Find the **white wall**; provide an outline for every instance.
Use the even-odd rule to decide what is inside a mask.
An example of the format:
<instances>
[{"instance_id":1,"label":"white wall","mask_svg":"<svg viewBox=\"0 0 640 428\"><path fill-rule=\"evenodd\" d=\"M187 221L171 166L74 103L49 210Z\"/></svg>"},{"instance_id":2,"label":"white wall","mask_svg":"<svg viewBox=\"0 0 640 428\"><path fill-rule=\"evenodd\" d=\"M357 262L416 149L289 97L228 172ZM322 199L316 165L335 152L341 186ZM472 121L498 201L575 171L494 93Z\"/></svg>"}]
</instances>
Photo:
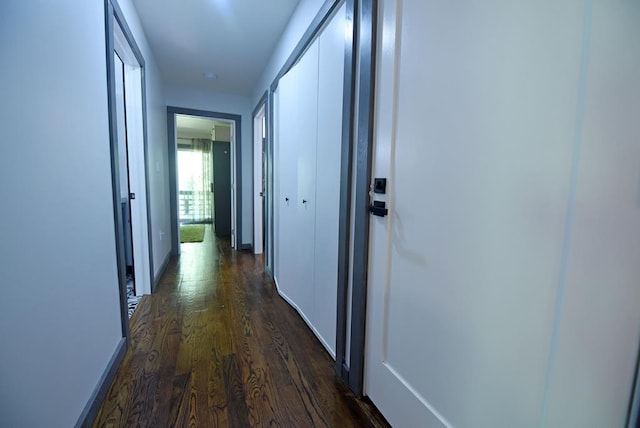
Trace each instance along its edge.
<instances>
[{"instance_id":1,"label":"white wall","mask_svg":"<svg viewBox=\"0 0 640 428\"><path fill-rule=\"evenodd\" d=\"M240 95L215 92L209 92L196 89L186 88L173 85L166 85L165 89L166 97L166 105L174 107L188 108L223 113L241 115L241 143L242 183L242 203L241 224L242 244L252 244L253 236L253 184L252 149L253 145L252 138L252 107L248 97Z\"/></svg>"},{"instance_id":2,"label":"white wall","mask_svg":"<svg viewBox=\"0 0 640 428\"><path fill-rule=\"evenodd\" d=\"M116 348L121 332L113 214L108 123L103 1L37 0L26 2L9 0L0 3L0 54L3 64L0 68L0 119L4 142L0 156L1 208L0 272L2 295L0 302L0 336L3 342L0 354L0 426L23 427L69 427L75 424Z\"/></svg>"},{"instance_id":3,"label":"white wall","mask_svg":"<svg viewBox=\"0 0 640 428\"><path fill-rule=\"evenodd\" d=\"M166 110L164 92L164 84L135 9L130 0L118 0L119 5L145 61L147 124L147 152L150 206L148 208L151 219L151 229L154 275L158 275L163 263L169 255L171 250L170 229L171 231L169 191Z\"/></svg>"},{"instance_id":4,"label":"white wall","mask_svg":"<svg viewBox=\"0 0 640 428\"><path fill-rule=\"evenodd\" d=\"M323 4L325 0L301 0L291 17L287 26L277 44L251 96L251 103L252 109L255 107L264 93L270 86L276 76L306 31Z\"/></svg>"}]
</instances>

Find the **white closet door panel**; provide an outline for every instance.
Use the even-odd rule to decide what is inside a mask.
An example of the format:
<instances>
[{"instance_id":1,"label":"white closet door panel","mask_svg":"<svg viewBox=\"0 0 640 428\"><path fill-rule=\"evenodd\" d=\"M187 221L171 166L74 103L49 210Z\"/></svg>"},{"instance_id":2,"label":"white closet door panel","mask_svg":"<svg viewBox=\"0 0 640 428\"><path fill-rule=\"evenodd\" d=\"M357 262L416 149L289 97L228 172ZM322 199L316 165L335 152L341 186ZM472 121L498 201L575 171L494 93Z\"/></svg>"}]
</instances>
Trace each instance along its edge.
<instances>
[{"instance_id":1,"label":"white closet door panel","mask_svg":"<svg viewBox=\"0 0 640 428\"><path fill-rule=\"evenodd\" d=\"M295 201L297 209L296 236L296 261L299 274L297 278L298 298L296 304L307 320L313 324L314 317L313 308L313 279L314 265L315 219L316 200L315 195L316 161L315 153L317 138L318 62L318 44L317 39L308 49L295 66L296 86L296 114L295 125L297 140L297 200Z\"/></svg>"},{"instance_id":2,"label":"white closet door panel","mask_svg":"<svg viewBox=\"0 0 640 428\"><path fill-rule=\"evenodd\" d=\"M316 148L317 174L316 184L315 255L316 268L314 272L314 325L323 342L331 354L335 357L337 297L338 243L340 188L343 91L345 43L345 14L346 6L343 5L319 37L318 116L318 143Z\"/></svg>"},{"instance_id":3,"label":"white closet door panel","mask_svg":"<svg viewBox=\"0 0 640 428\"><path fill-rule=\"evenodd\" d=\"M273 94L273 160L273 196L274 200L273 221L273 247L274 251L273 266L273 274L277 285L279 281L280 267L280 215L282 209L280 205L281 195L279 154L280 148L279 134L280 122L280 117L279 96L280 88L277 88Z\"/></svg>"},{"instance_id":4,"label":"white closet door panel","mask_svg":"<svg viewBox=\"0 0 640 428\"><path fill-rule=\"evenodd\" d=\"M276 264L277 268L276 277L279 292L289 300L295 301L299 299L297 291L297 281L298 273L295 247L297 243L295 227L296 220L297 178L297 142L298 136L294 127L297 111L296 105L297 83L295 73L289 73L281 78L278 86L276 112L277 134L274 140L274 170L276 178L275 200L277 228L277 247Z\"/></svg>"},{"instance_id":5,"label":"white closet door panel","mask_svg":"<svg viewBox=\"0 0 640 428\"><path fill-rule=\"evenodd\" d=\"M592 20L582 148L580 153L572 230L562 310L559 320L558 345L550 392L547 427L624 427L632 387L640 333L640 144L640 2L629 0L609 0L605 2L594 2Z\"/></svg>"}]
</instances>

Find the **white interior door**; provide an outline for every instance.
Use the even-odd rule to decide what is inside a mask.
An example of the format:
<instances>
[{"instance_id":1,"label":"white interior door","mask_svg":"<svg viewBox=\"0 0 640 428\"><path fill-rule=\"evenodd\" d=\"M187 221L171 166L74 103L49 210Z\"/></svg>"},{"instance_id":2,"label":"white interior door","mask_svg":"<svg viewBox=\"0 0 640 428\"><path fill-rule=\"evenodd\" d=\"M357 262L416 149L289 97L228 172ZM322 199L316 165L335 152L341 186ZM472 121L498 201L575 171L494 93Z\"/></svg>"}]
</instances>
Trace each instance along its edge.
<instances>
[{"instance_id":1,"label":"white interior door","mask_svg":"<svg viewBox=\"0 0 640 428\"><path fill-rule=\"evenodd\" d=\"M296 285L298 289L298 299L295 303L304 318L313 326L314 314L313 298L314 294L314 286L313 282L315 265L315 256L314 245L316 238L315 231L316 205L316 153L318 121L318 40L315 40L292 70L295 81L295 112L291 119L291 123L297 148L297 199L295 203L297 209L296 222L294 223L295 247L293 262L298 266L298 275L296 279Z\"/></svg>"},{"instance_id":2,"label":"white interior door","mask_svg":"<svg viewBox=\"0 0 640 428\"><path fill-rule=\"evenodd\" d=\"M132 232L136 291L136 295L151 294L151 281L149 264L150 256L148 236L148 216L147 209L144 142L142 111L142 104L141 69L138 65L125 65L125 86L127 106L126 110L127 118L127 130L130 191L135 195L135 199L131 201L131 210Z\"/></svg>"},{"instance_id":3,"label":"white interior door","mask_svg":"<svg viewBox=\"0 0 640 428\"><path fill-rule=\"evenodd\" d=\"M314 325L322 342L335 359L337 307L338 251L340 211L341 159L343 97L346 7L344 4L335 15L319 37L318 107L317 144L315 156L317 163L315 221L315 262L319 268L315 269L313 283Z\"/></svg>"},{"instance_id":4,"label":"white interior door","mask_svg":"<svg viewBox=\"0 0 640 428\"><path fill-rule=\"evenodd\" d=\"M274 165L276 180L275 216L276 224L276 280L280 294L297 310L331 355L335 357L336 337L338 241L341 165L342 122L346 7L342 6L293 67L280 80L274 101L275 117Z\"/></svg>"},{"instance_id":5,"label":"white interior door","mask_svg":"<svg viewBox=\"0 0 640 428\"><path fill-rule=\"evenodd\" d=\"M277 115L278 137L275 143L275 170L277 175L276 202L278 213L278 240L279 244L277 281L280 293L295 308L313 329L313 284L315 224L315 188L316 166L318 66L318 44L317 39L289 72L280 79L278 90L278 111Z\"/></svg>"},{"instance_id":6,"label":"white interior door","mask_svg":"<svg viewBox=\"0 0 640 428\"><path fill-rule=\"evenodd\" d=\"M366 392L394 426L455 427L623 426L626 415L640 330L640 273L636 262L640 232L638 177L640 166L637 117L607 115L606 101L625 111L639 111L638 52L630 40L638 40L638 7L634 2L619 0L613 6L597 5L604 23L593 17L594 34L600 31L597 67L592 65L590 78L602 81L590 87L586 75L591 15L590 2L566 1L547 8L534 0L515 3L423 0L381 1L383 22L377 95L377 119L374 176L389 177L389 217L372 219L371 227L366 376ZM625 80L624 92L607 75ZM620 103L610 100L612 92L625 98ZM626 48L616 56L617 40ZM613 14L627 26L614 25Z\"/></svg>"},{"instance_id":7,"label":"white interior door","mask_svg":"<svg viewBox=\"0 0 640 428\"><path fill-rule=\"evenodd\" d=\"M295 121L295 104L281 101L293 99L296 93L295 74L288 73L280 80L275 97L274 108L275 114L274 121L275 125L274 146L274 180L275 254L275 270L274 274L279 293L290 302L298 301L297 276L297 266L293 261L295 257L296 233L295 229L296 217L296 202L298 198L297 187L297 139L294 126L288 126Z\"/></svg>"},{"instance_id":8,"label":"white interior door","mask_svg":"<svg viewBox=\"0 0 640 428\"><path fill-rule=\"evenodd\" d=\"M255 254L262 254L264 245L263 241L264 205L264 183L263 160L264 125L265 111L265 106L264 104L253 119L254 141L254 151L253 155L254 163L254 181L253 185L254 195L254 220L253 245Z\"/></svg>"},{"instance_id":9,"label":"white interior door","mask_svg":"<svg viewBox=\"0 0 640 428\"><path fill-rule=\"evenodd\" d=\"M124 109L125 127L118 126L119 140L126 139L126 152L126 161L128 165L128 189L130 194L136 198L130 198L131 224L131 235L133 250L135 290L136 295L151 294L150 254L146 190L144 133L142 87L142 69L135 56L119 25L114 27L114 45L117 56L121 61L116 60L116 67L123 66L122 73L118 78L123 78L124 86L122 86L124 106L119 102L116 106ZM121 191L127 188L127 182L123 183L121 177ZM123 112L117 112L120 118Z\"/></svg>"}]
</instances>

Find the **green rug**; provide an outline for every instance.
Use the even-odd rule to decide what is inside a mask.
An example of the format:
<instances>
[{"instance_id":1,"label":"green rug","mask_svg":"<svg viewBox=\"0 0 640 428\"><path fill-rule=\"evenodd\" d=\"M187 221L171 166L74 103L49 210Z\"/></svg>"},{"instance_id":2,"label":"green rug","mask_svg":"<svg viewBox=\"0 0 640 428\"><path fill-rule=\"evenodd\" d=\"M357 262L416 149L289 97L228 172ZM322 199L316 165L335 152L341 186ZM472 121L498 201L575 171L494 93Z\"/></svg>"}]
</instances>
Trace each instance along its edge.
<instances>
[{"instance_id":1,"label":"green rug","mask_svg":"<svg viewBox=\"0 0 640 428\"><path fill-rule=\"evenodd\" d=\"M191 225L180 225L180 243L191 242L202 242L204 238L205 232L205 225L197 224Z\"/></svg>"}]
</instances>

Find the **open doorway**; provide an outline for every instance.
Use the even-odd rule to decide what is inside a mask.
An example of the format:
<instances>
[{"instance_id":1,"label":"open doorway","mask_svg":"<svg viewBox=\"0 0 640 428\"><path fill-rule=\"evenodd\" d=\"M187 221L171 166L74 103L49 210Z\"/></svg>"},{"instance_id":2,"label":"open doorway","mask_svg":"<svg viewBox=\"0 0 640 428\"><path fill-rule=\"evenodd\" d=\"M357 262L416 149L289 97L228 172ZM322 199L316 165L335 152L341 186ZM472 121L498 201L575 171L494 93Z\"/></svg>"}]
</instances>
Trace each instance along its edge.
<instances>
[{"instance_id":1,"label":"open doorway","mask_svg":"<svg viewBox=\"0 0 640 428\"><path fill-rule=\"evenodd\" d=\"M112 165L117 239L119 250L119 280L121 289L126 298L128 316L131 317L141 296L151 293L152 266L151 261L151 246L149 232L148 198L146 156L145 114L144 109L144 61L127 27L121 19L116 19L113 26L113 42L109 51L110 75L110 117L112 124Z\"/></svg>"},{"instance_id":2,"label":"open doorway","mask_svg":"<svg viewBox=\"0 0 640 428\"><path fill-rule=\"evenodd\" d=\"M253 116L253 151L254 168L253 175L254 179L253 188L254 192L253 235L253 246L255 254L262 254L264 251L266 236L265 226L266 222L265 196L266 188L266 158L265 154L267 130L266 111L266 102L267 98L265 94L254 111Z\"/></svg>"},{"instance_id":3,"label":"open doorway","mask_svg":"<svg viewBox=\"0 0 640 428\"><path fill-rule=\"evenodd\" d=\"M202 242L204 238L205 225L210 224L217 237L231 238L232 223L231 143L233 122L187 115L176 115L177 174L178 180L178 220L180 224L180 243Z\"/></svg>"},{"instance_id":4,"label":"open doorway","mask_svg":"<svg viewBox=\"0 0 640 428\"><path fill-rule=\"evenodd\" d=\"M169 150L171 214L172 220L172 254L180 254L181 236L181 229L200 229L205 232L208 227L201 227L211 224L210 228L217 236L228 238L232 247L236 248L241 240L240 230L236 225L241 211L240 148L240 133L241 121L239 115L212 112L172 107L167 107L167 114Z\"/></svg>"}]
</instances>

